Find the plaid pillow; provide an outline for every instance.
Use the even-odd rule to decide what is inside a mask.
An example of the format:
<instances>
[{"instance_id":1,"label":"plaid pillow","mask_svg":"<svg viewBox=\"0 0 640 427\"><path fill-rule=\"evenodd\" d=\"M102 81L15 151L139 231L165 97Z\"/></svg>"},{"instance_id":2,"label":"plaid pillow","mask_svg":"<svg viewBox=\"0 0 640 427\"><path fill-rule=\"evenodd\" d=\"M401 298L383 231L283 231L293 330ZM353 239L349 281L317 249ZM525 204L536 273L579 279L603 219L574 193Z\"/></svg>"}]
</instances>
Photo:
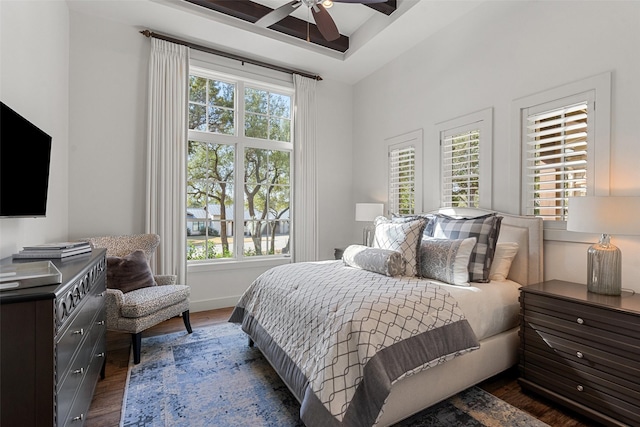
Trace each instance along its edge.
<instances>
[{"instance_id":1,"label":"plaid pillow","mask_svg":"<svg viewBox=\"0 0 640 427\"><path fill-rule=\"evenodd\" d=\"M429 222L428 227L425 231L425 235L436 238L455 239L463 239L471 237L475 237L477 241L476 245L471 255L469 264L470 282L488 282L491 265L493 261L496 245L498 239L502 218L493 213L484 216L473 218L454 218L441 214L436 214L435 219Z\"/></svg>"},{"instance_id":2,"label":"plaid pillow","mask_svg":"<svg viewBox=\"0 0 640 427\"><path fill-rule=\"evenodd\" d=\"M418 259L417 254L419 245L422 237L422 233L425 226L425 220L421 218L412 221L402 222L396 222L385 217L381 216L374 219L375 231L373 245L374 248L386 249L400 252L406 264L405 271L405 276L415 276L419 273L417 265Z\"/></svg>"}]
</instances>

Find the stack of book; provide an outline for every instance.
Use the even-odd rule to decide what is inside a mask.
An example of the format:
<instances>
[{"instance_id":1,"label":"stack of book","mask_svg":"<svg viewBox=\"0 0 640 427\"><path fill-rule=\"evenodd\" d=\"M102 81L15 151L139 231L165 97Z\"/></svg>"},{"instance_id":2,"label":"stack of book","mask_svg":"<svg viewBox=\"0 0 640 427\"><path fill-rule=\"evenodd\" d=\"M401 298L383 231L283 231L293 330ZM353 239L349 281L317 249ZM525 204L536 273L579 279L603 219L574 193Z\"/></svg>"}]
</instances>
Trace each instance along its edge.
<instances>
[{"instance_id":1,"label":"stack of book","mask_svg":"<svg viewBox=\"0 0 640 427\"><path fill-rule=\"evenodd\" d=\"M43 258L62 259L74 256L90 253L91 249L89 242L57 242L25 247L18 254L13 254L13 258Z\"/></svg>"}]
</instances>

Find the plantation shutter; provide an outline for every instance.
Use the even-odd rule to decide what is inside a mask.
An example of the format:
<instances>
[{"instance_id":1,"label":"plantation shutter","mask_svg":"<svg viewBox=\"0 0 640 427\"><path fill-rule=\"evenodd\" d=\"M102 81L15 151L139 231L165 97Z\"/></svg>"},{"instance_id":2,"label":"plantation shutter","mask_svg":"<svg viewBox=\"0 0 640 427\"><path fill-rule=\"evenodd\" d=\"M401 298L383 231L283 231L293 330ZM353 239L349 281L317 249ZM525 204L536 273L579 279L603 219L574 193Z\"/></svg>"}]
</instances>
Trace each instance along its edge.
<instances>
[{"instance_id":1,"label":"plantation shutter","mask_svg":"<svg viewBox=\"0 0 640 427\"><path fill-rule=\"evenodd\" d=\"M480 197L480 129L474 129L460 132L459 129L443 133L441 139L442 171L441 184L442 206L449 207L479 207Z\"/></svg>"},{"instance_id":2,"label":"plantation shutter","mask_svg":"<svg viewBox=\"0 0 640 427\"><path fill-rule=\"evenodd\" d=\"M398 214L410 214L415 213L415 195L416 173L416 149L414 145L409 145L396 148L390 146L389 153L389 209L391 213Z\"/></svg>"},{"instance_id":3,"label":"plantation shutter","mask_svg":"<svg viewBox=\"0 0 640 427\"><path fill-rule=\"evenodd\" d=\"M588 122L590 107L590 101L583 101L578 103L537 113L527 113L526 120L525 150L526 204L526 214L538 216L546 220L565 221L568 214L567 210L568 198L586 195L588 186L588 172L589 142Z\"/></svg>"}]
</instances>

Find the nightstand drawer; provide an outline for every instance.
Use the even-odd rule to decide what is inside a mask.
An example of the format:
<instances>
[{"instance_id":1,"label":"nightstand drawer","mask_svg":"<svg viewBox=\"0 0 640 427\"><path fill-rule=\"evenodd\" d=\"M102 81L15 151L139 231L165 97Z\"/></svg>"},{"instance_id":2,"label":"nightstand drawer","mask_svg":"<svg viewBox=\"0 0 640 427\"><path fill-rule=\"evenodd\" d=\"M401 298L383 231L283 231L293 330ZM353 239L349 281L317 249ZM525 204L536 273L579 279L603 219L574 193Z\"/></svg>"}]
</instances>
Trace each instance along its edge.
<instances>
[{"instance_id":1,"label":"nightstand drawer","mask_svg":"<svg viewBox=\"0 0 640 427\"><path fill-rule=\"evenodd\" d=\"M580 370L602 378L610 382L617 383L640 393L640 364L634 360L591 347L581 342L535 330L527 325L524 329L524 334L522 338L526 345L524 360L528 363L535 359L535 355L540 355L541 358L564 364L565 368L573 371Z\"/></svg>"},{"instance_id":2,"label":"nightstand drawer","mask_svg":"<svg viewBox=\"0 0 640 427\"><path fill-rule=\"evenodd\" d=\"M584 381L576 380L564 377L551 370L537 369L527 374L526 379L542 387L553 391L558 394L566 397L577 403L604 414L630 425L640 425L640 407L629 402L619 399L615 396L608 394L607 390L592 384L585 383Z\"/></svg>"},{"instance_id":3,"label":"nightstand drawer","mask_svg":"<svg viewBox=\"0 0 640 427\"><path fill-rule=\"evenodd\" d=\"M586 307L585 304L581 304L550 297L533 294L525 294L527 314L532 315L546 315L558 320L557 325L581 335L585 330L605 337L611 335L615 336L618 341L626 341L635 346L640 346L640 330L638 326L638 316L598 307Z\"/></svg>"},{"instance_id":4,"label":"nightstand drawer","mask_svg":"<svg viewBox=\"0 0 640 427\"><path fill-rule=\"evenodd\" d=\"M543 335L550 335L550 337L559 337L576 343L575 349L570 347L565 351L571 352L578 351L583 347L589 347L613 355L623 357L632 361L636 364L640 365L640 340L626 335L615 334L610 331L587 325L569 321L561 318L541 313L527 307L526 311L523 318L525 325L529 326Z\"/></svg>"}]
</instances>

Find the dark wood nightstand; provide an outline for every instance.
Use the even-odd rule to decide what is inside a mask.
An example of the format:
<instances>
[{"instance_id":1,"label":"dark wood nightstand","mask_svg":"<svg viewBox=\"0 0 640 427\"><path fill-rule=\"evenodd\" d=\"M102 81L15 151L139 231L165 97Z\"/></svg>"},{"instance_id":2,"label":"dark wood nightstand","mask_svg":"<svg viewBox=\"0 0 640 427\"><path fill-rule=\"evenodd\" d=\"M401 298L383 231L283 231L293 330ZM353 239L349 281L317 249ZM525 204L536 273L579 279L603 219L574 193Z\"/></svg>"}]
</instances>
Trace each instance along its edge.
<instances>
[{"instance_id":1,"label":"dark wood nightstand","mask_svg":"<svg viewBox=\"0 0 640 427\"><path fill-rule=\"evenodd\" d=\"M588 292L585 285L555 280L521 288L521 311L520 384L524 389L533 391L562 404L603 424L615 426L640 425L640 296L625 292L620 296L601 295Z\"/></svg>"}]
</instances>

